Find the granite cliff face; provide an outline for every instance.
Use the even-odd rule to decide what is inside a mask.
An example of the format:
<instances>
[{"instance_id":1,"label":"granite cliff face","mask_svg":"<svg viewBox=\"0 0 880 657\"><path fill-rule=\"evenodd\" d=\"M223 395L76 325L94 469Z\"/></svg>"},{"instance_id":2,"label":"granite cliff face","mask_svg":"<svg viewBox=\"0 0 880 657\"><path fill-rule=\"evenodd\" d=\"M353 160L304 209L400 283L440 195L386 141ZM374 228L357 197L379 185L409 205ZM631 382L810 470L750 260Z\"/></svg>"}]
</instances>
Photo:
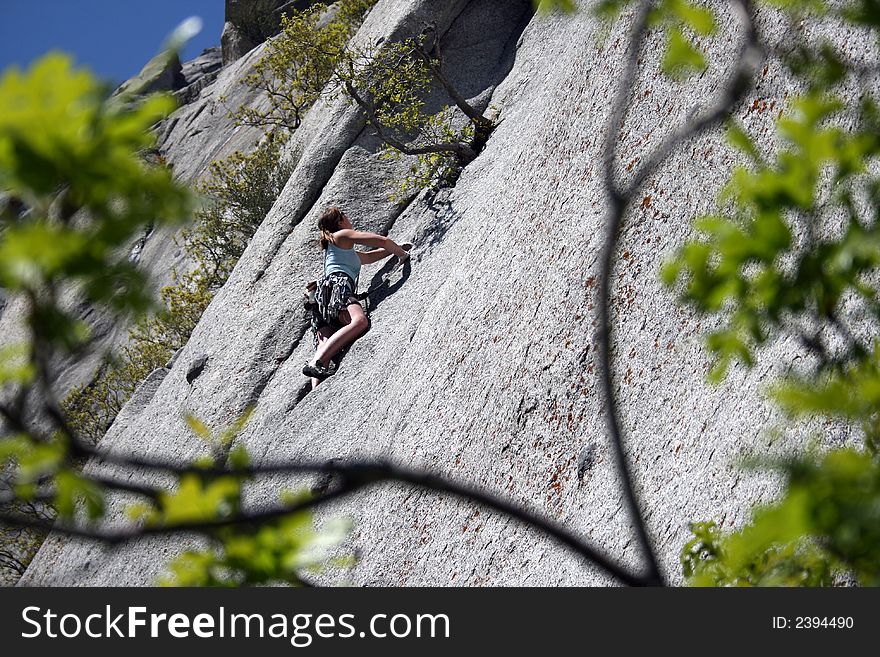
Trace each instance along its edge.
<instances>
[{"instance_id":1,"label":"granite cliff face","mask_svg":"<svg viewBox=\"0 0 880 657\"><path fill-rule=\"evenodd\" d=\"M290 150L297 168L225 286L216 296L171 369L155 370L114 423L102 444L113 451L186 460L200 454L204 446L184 427L186 411L219 428L255 404L254 416L240 438L259 464L278 459L380 458L439 472L499 493L572 527L598 546L636 563L638 555L606 435L594 357L597 257L607 208L598 174L601 143L624 52L629 19L620 20L608 35L588 16L533 16L529 2L507 0L379 0L355 39L412 36L429 20L444 34L447 73L480 108L492 106L501 120L480 157L466 168L454 188L421 195L404 206L389 202L386 185L396 166L378 158L379 145L356 108L340 101L315 105ZM691 216L709 209L735 158L715 131L683 145L646 185L642 202L628 214L614 276L613 313L618 394L633 474L665 570L674 582L689 519L717 518L726 527L741 521L753 501L774 491L774 481L738 471L734 461L743 449L765 445L764 431L775 418L758 391L769 369L737 370L718 388L703 383L709 363L699 340L705 328L657 281L660 262L688 236ZM608 578L540 535L470 504L398 485L367 490L329 510L356 520L350 546L362 554L352 579L368 585L601 584ZM349 351L338 374L308 396L300 370L312 348L300 301L301 287L320 267L313 225L327 204L339 204L360 227L414 243L412 268L372 309L372 330ZM737 25L728 15L719 38L707 44L713 68L683 89L670 83L647 60L633 91L631 108L619 130L621 175L712 96L737 50ZM53 535L46 541L21 582L28 585L150 585L186 541L161 537L115 549ZM233 92L247 100L239 80L260 49L228 66L164 127L160 143L181 176L193 180L211 159L252 142L254 135L229 123L216 98ZM781 107L791 87L771 61L737 115L770 146L774 113L749 110L756 98ZM158 278L181 260L168 235L149 235L138 256ZM314 481L263 481L252 489L252 505L272 505L280 491ZM765 362L785 362L789 347L782 345ZM761 16L761 28L774 35L773 16ZM195 360L203 360L198 377L186 376ZM378 270L378 264L362 274L362 287ZM660 47L650 38L645 52Z\"/></svg>"}]
</instances>

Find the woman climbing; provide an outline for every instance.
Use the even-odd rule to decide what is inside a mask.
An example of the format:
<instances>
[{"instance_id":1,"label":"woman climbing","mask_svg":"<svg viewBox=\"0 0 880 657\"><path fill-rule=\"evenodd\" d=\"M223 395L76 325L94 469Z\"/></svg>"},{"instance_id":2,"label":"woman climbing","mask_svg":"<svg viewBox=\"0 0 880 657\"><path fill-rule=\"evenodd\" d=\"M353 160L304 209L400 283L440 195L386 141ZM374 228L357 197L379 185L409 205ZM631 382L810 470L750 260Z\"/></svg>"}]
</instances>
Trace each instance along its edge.
<instances>
[{"instance_id":1,"label":"woman climbing","mask_svg":"<svg viewBox=\"0 0 880 657\"><path fill-rule=\"evenodd\" d=\"M312 388L316 387L321 381L335 373L336 365L332 360L341 350L351 344L367 330L369 322L356 296L357 282L362 265L376 262L395 254L403 264L409 257L408 249L411 245L400 246L390 239L378 234L356 231L347 216L336 207L331 206L324 211L318 221L321 247L324 251L324 266L323 279L318 282L315 305L312 312L312 327L314 332L316 351L314 357L303 368L303 374L312 378ZM354 251L355 244L377 248L367 252Z\"/></svg>"}]
</instances>

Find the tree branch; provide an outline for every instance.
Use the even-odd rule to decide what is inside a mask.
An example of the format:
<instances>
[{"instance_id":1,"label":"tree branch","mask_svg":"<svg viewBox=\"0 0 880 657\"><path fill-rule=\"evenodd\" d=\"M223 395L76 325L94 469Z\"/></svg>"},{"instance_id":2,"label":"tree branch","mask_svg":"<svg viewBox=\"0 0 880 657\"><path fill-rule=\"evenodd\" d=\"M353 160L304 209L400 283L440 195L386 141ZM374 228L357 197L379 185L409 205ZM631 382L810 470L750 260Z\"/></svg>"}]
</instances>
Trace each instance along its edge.
<instances>
[{"instance_id":1,"label":"tree branch","mask_svg":"<svg viewBox=\"0 0 880 657\"><path fill-rule=\"evenodd\" d=\"M434 25L428 25L422 33L415 49L416 53L423 61L437 81L441 84L451 98L462 112L480 128L487 131L493 128L492 122L475 109L462 95L442 71L442 57L440 49L440 40Z\"/></svg>"},{"instance_id":2,"label":"tree branch","mask_svg":"<svg viewBox=\"0 0 880 657\"><path fill-rule=\"evenodd\" d=\"M346 90L352 98L365 112L368 121L376 130L380 138L390 146L403 153L410 156L435 153L451 153L456 155L462 163L468 163L476 158L476 154L470 146L461 142L446 142L438 144L430 144L423 146L414 146L405 143L391 135L376 116L375 107L361 96L350 81L346 79L344 83Z\"/></svg>"},{"instance_id":3,"label":"tree branch","mask_svg":"<svg viewBox=\"0 0 880 657\"><path fill-rule=\"evenodd\" d=\"M709 111L675 131L650 155L628 184L620 186L615 182L614 172L619 134L638 68L638 55L642 41L647 31L652 2L645 0L638 9L630 42L626 64L609 117L608 127L603 145L604 185L611 205L600 261L600 283L598 308L599 322L597 337L601 382L605 398L608 426L623 486L625 499L640 544L646 556L648 569L646 579L659 585L664 582L645 524L634 489L626 457L613 383L613 367L611 355L611 322L610 318L611 282L614 265L614 257L623 217L634 196L645 181L669 156L679 144L706 129L726 116L748 88L759 49L748 0L732 0L747 31L738 62L723 92Z\"/></svg>"},{"instance_id":4,"label":"tree branch","mask_svg":"<svg viewBox=\"0 0 880 657\"><path fill-rule=\"evenodd\" d=\"M634 575L567 529L492 494L483 492L429 473L420 472L385 463L354 462L348 463L323 463L293 462L241 469L208 468L195 470L206 475L245 475L318 472L340 475L344 482L339 488L293 505L233 517L191 522L165 526L149 526L134 530L110 532L64 524L56 524L8 515L0 515L0 522L21 526L51 529L74 536L118 544L153 535L187 531L198 532L211 532L226 527L256 525L342 498L370 485L393 481L409 484L424 489L455 496L501 513L545 534L601 568L607 573L625 584L638 586L655 583L647 579Z\"/></svg>"}]
</instances>

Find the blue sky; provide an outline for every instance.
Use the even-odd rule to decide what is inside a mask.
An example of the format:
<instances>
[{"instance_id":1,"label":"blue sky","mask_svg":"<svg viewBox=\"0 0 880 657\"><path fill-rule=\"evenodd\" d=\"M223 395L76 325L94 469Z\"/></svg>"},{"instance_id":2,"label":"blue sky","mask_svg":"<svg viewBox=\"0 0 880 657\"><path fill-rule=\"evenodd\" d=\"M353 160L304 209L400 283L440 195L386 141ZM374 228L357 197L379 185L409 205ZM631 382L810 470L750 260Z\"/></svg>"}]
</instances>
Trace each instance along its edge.
<instances>
[{"instance_id":1,"label":"blue sky","mask_svg":"<svg viewBox=\"0 0 880 657\"><path fill-rule=\"evenodd\" d=\"M224 14L224 0L0 0L0 72L13 64L24 68L47 51L60 50L73 54L77 64L87 66L104 79L118 83L138 73L143 65L156 54L164 39L181 21L190 16L200 16L204 23L202 32L192 40L182 56L184 61L198 55L203 49L220 43Z\"/></svg>"}]
</instances>

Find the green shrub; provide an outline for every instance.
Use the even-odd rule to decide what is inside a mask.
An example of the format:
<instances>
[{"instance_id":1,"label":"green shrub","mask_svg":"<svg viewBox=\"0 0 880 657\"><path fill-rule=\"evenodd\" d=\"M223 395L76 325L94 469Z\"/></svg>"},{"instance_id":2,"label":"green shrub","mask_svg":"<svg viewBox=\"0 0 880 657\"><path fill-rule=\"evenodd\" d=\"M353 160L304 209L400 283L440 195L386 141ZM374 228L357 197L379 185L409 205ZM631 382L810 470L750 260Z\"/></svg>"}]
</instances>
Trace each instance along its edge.
<instances>
[{"instance_id":1,"label":"green shrub","mask_svg":"<svg viewBox=\"0 0 880 657\"><path fill-rule=\"evenodd\" d=\"M199 188L207 198L207 206L197 212L195 226L183 231L186 250L195 264L194 269L184 274L174 271L174 283L161 290L161 307L155 314L141 318L130 331L128 344L98 371L91 383L73 389L63 402L63 408L74 430L95 443L101 438L137 387L154 369L164 367L175 352L184 346L217 289L225 282L250 239L270 209L290 175L290 167L279 162L283 141L274 135L269 135L248 155L237 152L225 160L212 163L207 180Z\"/></svg>"},{"instance_id":2,"label":"green shrub","mask_svg":"<svg viewBox=\"0 0 880 657\"><path fill-rule=\"evenodd\" d=\"M256 63L253 73L244 80L252 87L265 93L268 105L265 110L245 106L236 110L233 115L240 123L269 129L284 128L295 130L300 126L306 111L321 95L343 58L345 47L376 0L340 0L333 9L319 3L303 11L293 11L282 18L281 33L266 45L266 54Z\"/></svg>"}]
</instances>

